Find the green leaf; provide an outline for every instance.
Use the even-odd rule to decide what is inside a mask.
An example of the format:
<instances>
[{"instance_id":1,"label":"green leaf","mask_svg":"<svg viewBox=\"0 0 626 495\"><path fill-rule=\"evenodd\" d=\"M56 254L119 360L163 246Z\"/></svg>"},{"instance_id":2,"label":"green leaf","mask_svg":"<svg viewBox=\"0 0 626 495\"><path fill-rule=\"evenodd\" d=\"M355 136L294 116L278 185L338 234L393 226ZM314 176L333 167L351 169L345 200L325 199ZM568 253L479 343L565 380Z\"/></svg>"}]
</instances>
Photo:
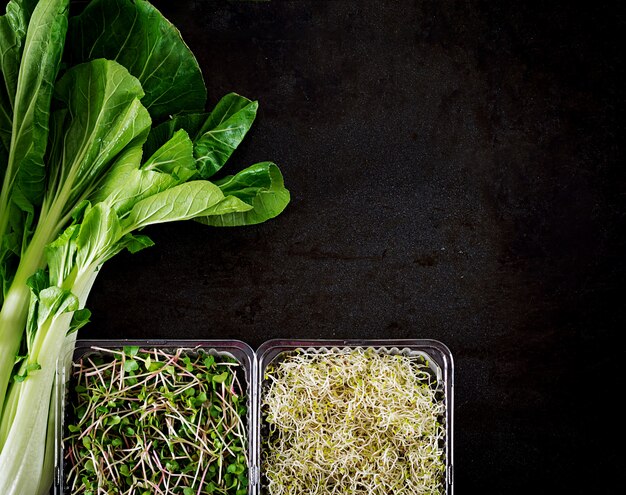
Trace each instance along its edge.
<instances>
[{"instance_id":1,"label":"green leaf","mask_svg":"<svg viewBox=\"0 0 626 495\"><path fill-rule=\"evenodd\" d=\"M194 142L194 154L197 160L197 165L200 176L205 179L210 177L219 171L242 141L253 123L257 112L258 104L232 92L221 99L199 131L200 135Z\"/></svg>"},{"instance_id":2,"label":"green leaf","mask_svg":"<svg viewBox=\"0 0 626 495\"><path fill-rule=\"evenodd\" d=\"M131 254L135 254L139 251L154 245L154 242L147 236L143 235L139 235L127 234L124 238L125 241L124 246Z\"/></svg>"},{"instance_id":3,"label":"green leaf","mask_svg":"<svg viewBox=\"0 0 626 495\"><path fill-rule=\"evenodd\" d=\"M170 187L174 182L172 178L166 175L151 171L141 172L140 168L142 157L142 148L139 143L126 148L118 157L104 176L98 188L90 195L89 200L92 204L104 202L115 209L121 217L128 212L132 206L148 192L148 196L154 190L158 191ZM165 184L161 187L157 181L162 175L165 179Z\"/></svg>"},{"instance_id":4,"label":"green leaf","mask_svg":"<svg viewBox=\"0 0 626 495\"><path fill-rule=\"evenodd\" d=\"M152 121L139 99L144 94L139 81L117 62L99 59L72 68L57 82L56 95L66 106L71 117L54 124L63 126L62 130L54 130L63 134L62 156L66 159L54 164L53 181L66 197L54 198L67 204L64 214L71 212L95 187L102 176L112 165L115 159L126 146L144 142Z\"/></svg>"},{"instance_id":5,"label":"green leaf","mask_svg":"<svg viewBox=\"0 0 626 495\"><path fill-rule=\"evenodd\" d=\"M39 269L27 279L27 284L30 289L35 296L38 297L40 292L44 289L50 285L48 274L44 269Z\"/></svg>"},{"instance_id":6,"label":"green leaf","mask_svg":"<svg viewBox=\"0 0 626 495\"><path fill-rule=\"evenodd\" d=\"M229 376L229 372L226 371L218 375L213 376L212 379L214 382L218 383L222 383L226 381L226 380Z\"/></svg>"},{"instance_id":7,"label":"green leaf","mask_svg":"<svg viewBox=\"0 0 626 495\"><path fill-rule=\"evenodd\" d=\"M30 19L24 43L25 48L20 62L13 108L11 148L5 179L5 185L8 179L30 202L35 204L39 202L43 193L45 173L43 159L47 144L52 89L58 72L66 34L68 0L50 0L37 4Z\"/></svg>"},{"instance_id":8,"label":"green leaf","mask_svg":"<svg viewBox=\"0 0 626 495\"><path fill-rule=\"evenodd\" d=\"M75 262L75 255L77 248L76 241L79 231L79 225L72 225L64 231L52 242L46 246L46 259L48 263L48 269L50 276L50 282L54 285L60 285L69 277Z\"/></svg>"},{"instance_id":9,"label":"green leaf","mask_svg":"<svg viewBox=\"0 0 626 495\"><path fill-rule=\"evenodd\" d=\"M12 132L12 109L10 108L10 104L3 88L0 85L0 176L4 176L7 168L8 159L8 155L10 148L10 143Z\"/></svg>"},{"instance_id":10,"label":"green leaf","mask_svg":"<svg viewBox=\"0 0 626 495\"><path fill-rule=\"evenodd\" d=\"M139 351L139 346L124 346L123 349L124 354L125 354L132 357L136 356Z\"/></svg>"},{"instance_id":11,"label":"green leaf","mask_svg":"<svg viewBox=\"0 0 626 495\"><path fill-rule=\"evenodd\" d=\"M26 343L30 354L32 342L37 332L46 322L50 321L62 313L76 311L79 307L78 299L70 291L65 290L53 285L48 287L42 288L43 279L36 275L29 279L31 294L29 305L28 316L26 326Z\"/></svg>"},{"instance_id":12,"label":"green leaf","mask_svg":"<svg viewBox=\"0 0 626 495\"><path fill-rule=\"evenodd\" d=\"M129 372L137 370L139 368L139 364L133 359L126 359L124 363L124 371Z\"/></svg>"},{"instance_id":13,"label":"green leaf","mask_svg":"<svg viewBox=\"0 0 626 495\"><path fill-rule=\"evenodd\" d=\"M220 170L244 138L255 118L259 104L235 93L230 93L221 99L210 114L185 114L175 116L152 129L146 142L146 152L152 153L175 135L179 130L185 130L194 142L194 155L197 161L197 168L201 178L207 179Z\"/></svg>"},{"instance_id":14,"label":"green leaf","mask_svg":"<svg viewBox=\"0 0 626 495\"><path fill-rule=\"evenodd\" d=\"M123 230L127 232L153 224L194 218L199 216L218 215L232 212L245 211L252 208L236 197L225 197L219 188L210 182L206 181L191 181L174 187L151 196L135 204L127 218L122 221Z\"/></svg>"},{"instance_id":15,"label":"green leaf","mask_svg":"<svg viewBox=\"0 0 626 495\"><path fill-rule=\"evenodd\" d=\"M30 14L25 12L19 2L9 1L6 7L6 15L0 16L0 84L0 105L0 141L4 147L3 151L8 152L10 145L12 129L13 109L21 56L26 33L26 28ZM5 173L2 168L0 172Z\"/></svg>"},{"instance_id":16,"label":"green leaf","mask_svg":"<svg viewBox=\"0 0 626 495\"><path fill-rule=\"evenodd\" d=\"M193 141L198 137L201 129L207 120L209 114L205 113L187 114L175 115L164 122L152 128L144 146L144 150L147 156L151 155L171 138L179 130L185 130Z\"/></svg>"},{"instance_id":17,"label":"green leaf","mask_svg":"<svg viewBox=\"0 0 626 495\"><path fill-rule=\"evenodd\" d=\"M182 129L174 133L174 135L149 158L141 168L144 170L153 170L165 173L171 175L181 182L185 182L196 174L195 165L195 160L193 154L193 144L186 131Z\"/></svg>"},{"instance_id":18,"label":"green leaf","mask_svg":"<svg viewBox=\"0 0 626 495\"><path fill-rule=\"evenodd\" d=\"M103 203L99 203L89 210L86 214L80 226L80 230L76 240L77 249L76 256L76 265L80 268L92 266L97 267L114 254L120 251L116 246L117 242L122 236L120 225L115 211Z\"/></svg>"},{"instance_id":19,"label":"green leaf","mask_svg":"<svg viewBox=\"0 0 626 495\"><path fill-rule=\"evenodd\" d=\"M113 426L119 424L121 421L121 419L119 415L115 415L110 417L109 417L107 421L107 424Z\"/></svg>"},{"instance_id":20,"label":"green leaf","mask_svg":"<svg viewBox=\"0 0 626 495\"><path fill-rule=\"evenodd\" d=\"M114 164L104 177L100 186L89 199L94 203L105 202L116 210L120 218L124 217L136 203L150 196L181 183L180 177L173 177L172 175L154 170L146 170L140 169L141 165L142 151L141 146L136 145L128 148L120 155Z\"/></svg>"},{"instance_id":21,"label":"green leaf","mask_svg":"<svg viewBox=\"0 0 626 495\"><path fill-rule=\"evenodd\" d=\"M71 292L55 286L52 286L40 291L38 299L39 301L39 306L37 314L37 324L39 328L50 318L62 313L76 311L78 308L78 299Z\"/></svg>"},{"instance_id":22,"label":"green leaf","mask_svg":"<svg viewBox=\"0 0 626 495\"><path fill-rule=\"evenodd\" d=\"M0 17L0 141L4 146L7 153L10 148L13 114L18 81L19 69L25 42L27 26L34 8L37 2L36 0L10 0L6 6L6 14Z\"/></svg>"},{"instance_id":23,"label":"green leaf","mask_svg":"<svg viewBox=\"0 0 626 495\"><path fill-rule=\"evenodd\" d=\"M146 365L148 369L148 371L155 371L160 369L163 368L164 364L163 362L158 361L154 361L149 364L146 363Z\"/></svg>"},{"instance_id":24,"label":"green leaf","mask_svg":"<svg viewBox=\"0 0 626 495\"><path fill-rule=\"evenodd\" d=\"M50 115L48 147L46 157L47 163L61 163L64 161L63 150L66 128L66 124L71 118L68 108L56 108Z\"/></svg>"},{"instance_id":25,"label":"green leaf","mask_svg":"<svg viewBox=\"0 0 626 495\"><path fill-rule=\"evenodd\" d=\"M30 201L24 196L22 191L16 188L12 190L11 204L7 207L6 211L0 213L0 219L4 216L8 218L8 231L2 238L0 244L0 272L2 272L2 279L7 290L14 277L17 267L28 244L33 232L33 222L35 218L35 209Z\"/></svg>"},{"instance_id":26,"label":"green leaf","mask_svg":"<svg viewBox=\"0 0 626 495\"><path fill-rule=\"evenodd\" d=\"M182 39L178 30L154 7L149 2L142 0L93 0L81 14L72 20L68 36L69 57L73 64L101 57L118 61L140 80L146 94L142 101L155 119L182 112L203 111L206 100L206 91L201 71L194 56Z\"/></svg>"},{"instance_id":27,"label":"green leaf","mask_svg":"<svg viewBox=\"0 0 626 495\"><path fill-rule=\"evenodd\" d=\"M44 155L47 146L52 89L58 72L67 28L67 10L68 0L50 0L38 3L35 9L33 0L14 0L7 5L7 15L0 17L0 102L0 168L4 177L0 197L0 268L3 286L12 279L15 271L16 257L21 255L32 233L31 226L34 215L34 205L41 204L45 183Z\"/></svg>"},{"instance_id":28,"label":"green leaf","mask_svg":"<svg viewBox=\"0 0 626 495\"><path fill-rule=\"evenodd\" d=\"M38 362L30 363L28 361L29 356L18 356L15 361L15 363L20 365L17 372L13 377L16 382L23 382L29 374L30 372L40 370L41 366Z\"/></svg>"},{"instance_id":29,"label":"green leaf","mask_svg":"<svg viewBox=\"0 0 626 495\"><path fill-rule=\"evenodd\" d=\"M77 331L88 323L89 323L91 316L91 311L86 308L85 308L74 311L68 332L68 334Z\"/></svg>"},{"instance_id":30,"label":"green leaf","mask_svg":"<svg viewBox=\"0 0 626 495\"><path fill-rule=\"evenodd\" d=\"M5 148L0 141L0 177L4 177L7 168L8 158L8 148ZM3 103L0 98L0 113L3 109ZM8 132L10 133L10 127ZM2 125L0 122L0 126ZM0 82L1 84L1 79ZM10 139L10 134L9 137Z\"/></svg>"},{"instance_id":31,"label":"green leaf","mask_svg":"<svg viewBox=\"0 0 626 495\"><path fill-rule=\"evenodd\" d=\"M263 162L245 169L237 174L215 182L225 195L237 197L251 206L249 211L235 212L219 216L202 217L195 220L208 225L217 226L237 226L257 224L273 218L282 212L290 200L290 193L284 186L282 175L276 165L270 162Z\"/></svg>"}]
</instances>

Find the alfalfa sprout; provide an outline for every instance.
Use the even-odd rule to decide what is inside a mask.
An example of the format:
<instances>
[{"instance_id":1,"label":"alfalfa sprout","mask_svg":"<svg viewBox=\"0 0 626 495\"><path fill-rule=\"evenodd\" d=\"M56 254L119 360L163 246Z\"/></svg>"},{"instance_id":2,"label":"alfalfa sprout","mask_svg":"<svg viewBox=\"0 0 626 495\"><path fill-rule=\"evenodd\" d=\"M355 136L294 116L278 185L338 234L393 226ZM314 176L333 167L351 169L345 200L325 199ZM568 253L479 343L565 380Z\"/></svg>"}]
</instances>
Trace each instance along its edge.
<instances>
[{"instance_id":1,"label":"alfalfa sprout","mask_svg":"<svg viewBox=\"0 0 626 495\"><path fill-rule=\"evenodd\" d=\"M265 384L261 410L265 434L263 442L262 467L264 489L271 495L392 494L398 495L421 494L445 494L445 405L442 389L422 356L409 353L393 354L372 349L352 348L353 349L303 350L287 354L268 366L264 378Z\"/></svg>"}]
</instances>

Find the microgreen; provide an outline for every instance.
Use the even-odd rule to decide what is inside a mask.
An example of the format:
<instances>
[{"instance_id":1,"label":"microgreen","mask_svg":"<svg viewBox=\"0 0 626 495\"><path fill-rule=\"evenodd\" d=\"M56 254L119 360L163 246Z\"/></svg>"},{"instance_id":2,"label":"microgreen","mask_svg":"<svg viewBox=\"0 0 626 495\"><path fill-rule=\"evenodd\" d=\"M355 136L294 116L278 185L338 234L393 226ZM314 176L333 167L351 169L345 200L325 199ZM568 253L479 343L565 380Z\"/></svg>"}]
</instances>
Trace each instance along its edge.
<instances>
[{"instance_id":1,"label":"microgreen","mask_svg":"<svg viewBox=\"0 0 626 495\"><path fill-rule=\"evenodd\" d=\"M263 439L262 466L264 487L270 495L295 495L306 493L310 495L351 494L399 495L420 494L438 495L445 493L445 472L444 451L445 429L443 422L445 407L440 387L421 356L400 354L394 355L369 349L302 350L284 355L266 368L262 401Z\"/></svg>"},{"instance_id":2,"label":"microgreen","mask_svg":"<svg viewBox=\"0 0 626 495\"><path fill-rule=\"evenodd\" d=\"M210 354L202 349L178 349L172 352L162 349L143 349L128 346L123 351L97 348L74 363L70 395L72 399L64 442L68 492L73 495L104 494L114 493L130 495L139 493L183 495L223 494L242 495L248 492L248 471L245 390L238 375L242 369L237 361L227 356ZM219 381L209 378L221 377Z\"/></svg>"}]
</instances>

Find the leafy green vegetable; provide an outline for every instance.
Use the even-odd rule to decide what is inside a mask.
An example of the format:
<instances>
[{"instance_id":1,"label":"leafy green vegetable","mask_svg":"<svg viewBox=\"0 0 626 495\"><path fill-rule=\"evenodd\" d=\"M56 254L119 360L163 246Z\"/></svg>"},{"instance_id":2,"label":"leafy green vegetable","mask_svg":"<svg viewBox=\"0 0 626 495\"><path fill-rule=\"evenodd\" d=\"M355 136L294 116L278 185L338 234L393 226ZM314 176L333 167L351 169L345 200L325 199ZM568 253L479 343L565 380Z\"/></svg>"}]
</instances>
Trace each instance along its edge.
<instances>
[{"instance_id":1,"label":"leafy green vegetable","mask_svg":"<svg viewBox=\"0 0 626 495\"><path fill-rule=\"evenodd\" d=\"M277 166L263 162L215 182L207 180L222 168L243 139L256 117L257 103L234 93L227 94L210 113L205 111L206 91L198 63L175 27L145 0L92 0L79 16L68 20L68 0L10 0L5 16L0 16L0 172L3 178L0 193L0 458L0 492L4 495L45 494L52 481L55 409L49 405L58 360L71 354L77 331L88 322L87 296L103 263L124 249L134 253L152 245L150 238L135 232L149 225L192 218L208 225L225 226L254 224L278 215L290 200ZM223 475L229 484L240 474L237 465ZM93 472L98 466L92 462L84 467ZM153 370L156 363L136 364ZM214 407L209 414L220 414Z\"/></svg>"},{"instance_id":2,"label":"leafy green vegetable","mask_svg":"<svg viewBox=\"0 0 626 495\"><path fill-rule=\"evenodd\" d=\"M8 179L13 183L14 194L19 193L21 202L25 199L36 205L44 190L44 178L45 174L43 159L47 143L48 129L52 91L59 68L67 26L66 12L69 0L55 0L37 6L31 18L25 41L25 48L20 64L13 108L13 121L8 166L5 177L5 185Z\"/></svg>"}]
</instances>

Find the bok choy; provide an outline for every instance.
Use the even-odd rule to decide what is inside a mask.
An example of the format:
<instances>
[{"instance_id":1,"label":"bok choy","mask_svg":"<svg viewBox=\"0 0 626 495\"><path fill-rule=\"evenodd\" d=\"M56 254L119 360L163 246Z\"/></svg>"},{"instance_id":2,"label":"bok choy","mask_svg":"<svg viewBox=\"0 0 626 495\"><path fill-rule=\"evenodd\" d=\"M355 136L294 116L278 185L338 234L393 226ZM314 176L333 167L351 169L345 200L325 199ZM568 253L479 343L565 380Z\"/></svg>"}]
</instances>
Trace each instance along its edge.
<instances>
[{"instance_id":1,"label":"bok choy","mask_svg":"<svg viewBox=\"0 0 626 495\"><path fill-rule=\"evenodd\" d=\"M260 223L279 214L290 200L279 169L271 162L261 162L230 176L209 181L221 169L248 132L256 116L257 103L233 93L223 97L211 112L205 112L206 90L198 63L176 28L145 0L93 0L77 15L70 17L69 0L11 0L0 20L0 169L3 179L0 197L0 490L3 495L47 494L52 481L54 411L50 404L57 360L73 347L77 329L89 321L89 311L84 307L96 276L103 263L124 249L133 253L153 244L149 238L136 232L151 224L191 219L213 226L236 226Z\"/></svg>"}]
</instances>

